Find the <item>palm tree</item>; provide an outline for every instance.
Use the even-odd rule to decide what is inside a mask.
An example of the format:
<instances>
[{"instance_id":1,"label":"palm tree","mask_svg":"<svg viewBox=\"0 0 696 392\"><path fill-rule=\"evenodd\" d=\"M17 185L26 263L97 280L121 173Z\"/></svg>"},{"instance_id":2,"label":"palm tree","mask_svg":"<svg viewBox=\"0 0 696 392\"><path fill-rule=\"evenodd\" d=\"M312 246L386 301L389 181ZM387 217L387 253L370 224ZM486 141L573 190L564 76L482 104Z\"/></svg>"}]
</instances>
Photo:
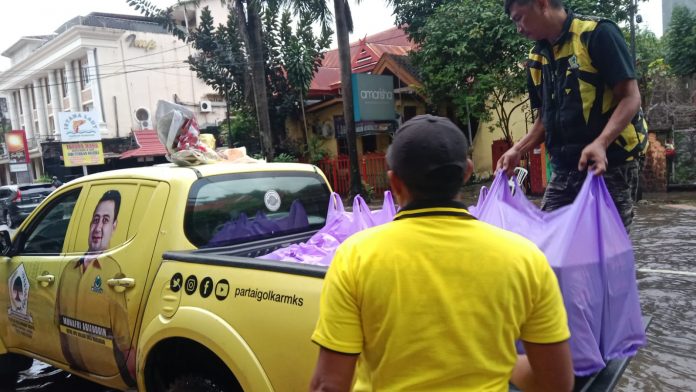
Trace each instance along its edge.
<instances>
[{"instance_id":1,"label":"palm tree","mask_svg":"<svg viewBox=\"0 0 696 392\"><path fill-rule=\"evenodd\" d=\"M353 29L352 17L348 0L334 0L334 13L336 21L336 30L340 65L341 85L343 105L343 114L346 133L348 151L350 168L350 196L354 197L362 192L362 186L357 155L356 134L354 116L353 96L351 75L352 73L350 51L349 34Z\"/></svg>"}]
</instances>

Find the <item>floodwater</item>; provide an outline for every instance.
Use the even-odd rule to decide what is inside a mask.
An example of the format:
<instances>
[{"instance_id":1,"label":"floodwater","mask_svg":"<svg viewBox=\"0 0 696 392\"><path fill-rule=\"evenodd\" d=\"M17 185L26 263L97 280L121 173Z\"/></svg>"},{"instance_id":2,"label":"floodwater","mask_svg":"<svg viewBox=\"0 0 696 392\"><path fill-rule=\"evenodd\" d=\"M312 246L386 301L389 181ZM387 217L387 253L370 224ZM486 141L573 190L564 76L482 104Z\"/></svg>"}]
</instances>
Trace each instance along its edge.
<instances>
[{"instance_id":1,"label":"floodwater","mask_svg":"<svg viewBox=\"0 0 696 392\"><path fill-rule=\"evenodd\" d=\"M681 200L656 201L639 204L636 218L631 236L634 246L638 284L643 314L653 317L648 332L648 345L639 352L629 365L616 391L696 391L696 194L684 194Z\"/></svg>"},{"instance_id":2,"label":"floodwater","mask_svg":"<svg viewBox=\"0 0 696 392\"><path fill-rule=\"evenodd\" d=\"M646 201L639 202L631 236L634 246L639 290L644 315L653 316L648 331L648 343L631 362L616 390L621 392L644 391L696 391L696 192L691 193L646 195ZM0 388L0 392L11 391L47 391L106 392L111 390L85 381L37 361L31 369L23 373L15 388ZM468 186L463 198L467 205L474 204L480 186Z\"/></svg>"}]
</instances>

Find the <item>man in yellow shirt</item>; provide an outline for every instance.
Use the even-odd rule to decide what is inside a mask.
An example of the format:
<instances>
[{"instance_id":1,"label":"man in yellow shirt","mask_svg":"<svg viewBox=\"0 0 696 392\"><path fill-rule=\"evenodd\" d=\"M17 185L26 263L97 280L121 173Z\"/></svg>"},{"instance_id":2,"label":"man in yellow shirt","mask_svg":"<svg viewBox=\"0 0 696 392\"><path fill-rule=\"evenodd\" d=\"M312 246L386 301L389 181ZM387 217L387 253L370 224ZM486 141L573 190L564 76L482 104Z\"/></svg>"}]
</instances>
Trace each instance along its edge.
<instances>
[{"instance_id":1,"label":"man in yellow shirt","mask_svg":"<svg viewBox=\"0 0 696 392\"><path fill-rule=\"evenodd\" d=\"M115 190L109 190L102 196L94 210L90 224L88 243L88 250L85 255L76 261L68 263L62 274L56 302L57 310L57 320L61 333L61 347L66 360L72 368L103 376L113 376L119 373L126 384L134 386L135 381L127 363L134 360L134 354L129 359L130 349L130 336L125 294L117 292L107 286L107 279L123 277L120 267L116 261L107 255L101 254L109 248L112 235L116 229L121 200L120 193Z\"/></svg>"},{"instance_id":2,"label":"man in yellow shirt","mask_svg":"<svg viewBox=\"0 0 696 392\"><path fill-rule=\"evenodd\" d=\"M339 247L325 278L320 305L320 315L312 340L321 347L310 389L316 391L397 391L508 391L509 380L521 389L569 391L573 385L572 362L568 342L569 334L566 315L556 277L541 251L527 239L474 219L455 198L462 184L471 175L472 163L467 158L468 146L462 132L448 119L426 115L409 120L397 131L387 156L391 189L402 207L392 222L360 232L349 238ZM515 344L518 339L522 340L527 356L517 356Z\"/></svg>"}]
</instances>

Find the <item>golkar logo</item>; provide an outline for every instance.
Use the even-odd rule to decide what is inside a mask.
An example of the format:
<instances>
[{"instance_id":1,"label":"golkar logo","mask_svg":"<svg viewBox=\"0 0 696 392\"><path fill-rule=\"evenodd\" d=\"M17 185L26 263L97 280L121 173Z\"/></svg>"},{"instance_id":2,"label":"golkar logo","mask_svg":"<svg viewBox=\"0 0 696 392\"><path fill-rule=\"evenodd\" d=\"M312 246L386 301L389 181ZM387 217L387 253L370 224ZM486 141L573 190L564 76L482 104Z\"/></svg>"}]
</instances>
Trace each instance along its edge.
<instances>
[{"instance_id":1,"label":"golkar logo","mask_svg":"<svg viewBox=\"0 0 696 392\"><path fill-rule=\"evenodd\" d=\"M91 288L91 291L99 294L103 293L102 282L102 280L100 276L98 275L95 279L93 284Z\"/></svg>"}]
</instances>

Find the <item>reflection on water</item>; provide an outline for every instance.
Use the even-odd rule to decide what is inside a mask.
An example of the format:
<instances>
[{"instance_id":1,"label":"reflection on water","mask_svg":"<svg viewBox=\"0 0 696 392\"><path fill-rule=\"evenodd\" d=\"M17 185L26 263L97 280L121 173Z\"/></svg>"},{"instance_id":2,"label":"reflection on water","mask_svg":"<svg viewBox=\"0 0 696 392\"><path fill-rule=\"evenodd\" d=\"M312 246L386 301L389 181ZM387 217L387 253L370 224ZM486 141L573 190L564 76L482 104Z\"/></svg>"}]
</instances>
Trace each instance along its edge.
<instances>
[{"instance_id":1,"label":"reflection on water","mask_svg":"<svg viewBox=\"0 0 696 392\"><path fill-rule=\"evenodd\" d=\"M634 244L638 283L643 313L653 317L648 333L648 345L633 359L616 391L696 391L696 329L693 324L696 319L696 205L693 201L683 204L657 204L639 205L631 237ZM683 275L665 273L667 270L688 273Z\"/></svg>"}]
</instances>

